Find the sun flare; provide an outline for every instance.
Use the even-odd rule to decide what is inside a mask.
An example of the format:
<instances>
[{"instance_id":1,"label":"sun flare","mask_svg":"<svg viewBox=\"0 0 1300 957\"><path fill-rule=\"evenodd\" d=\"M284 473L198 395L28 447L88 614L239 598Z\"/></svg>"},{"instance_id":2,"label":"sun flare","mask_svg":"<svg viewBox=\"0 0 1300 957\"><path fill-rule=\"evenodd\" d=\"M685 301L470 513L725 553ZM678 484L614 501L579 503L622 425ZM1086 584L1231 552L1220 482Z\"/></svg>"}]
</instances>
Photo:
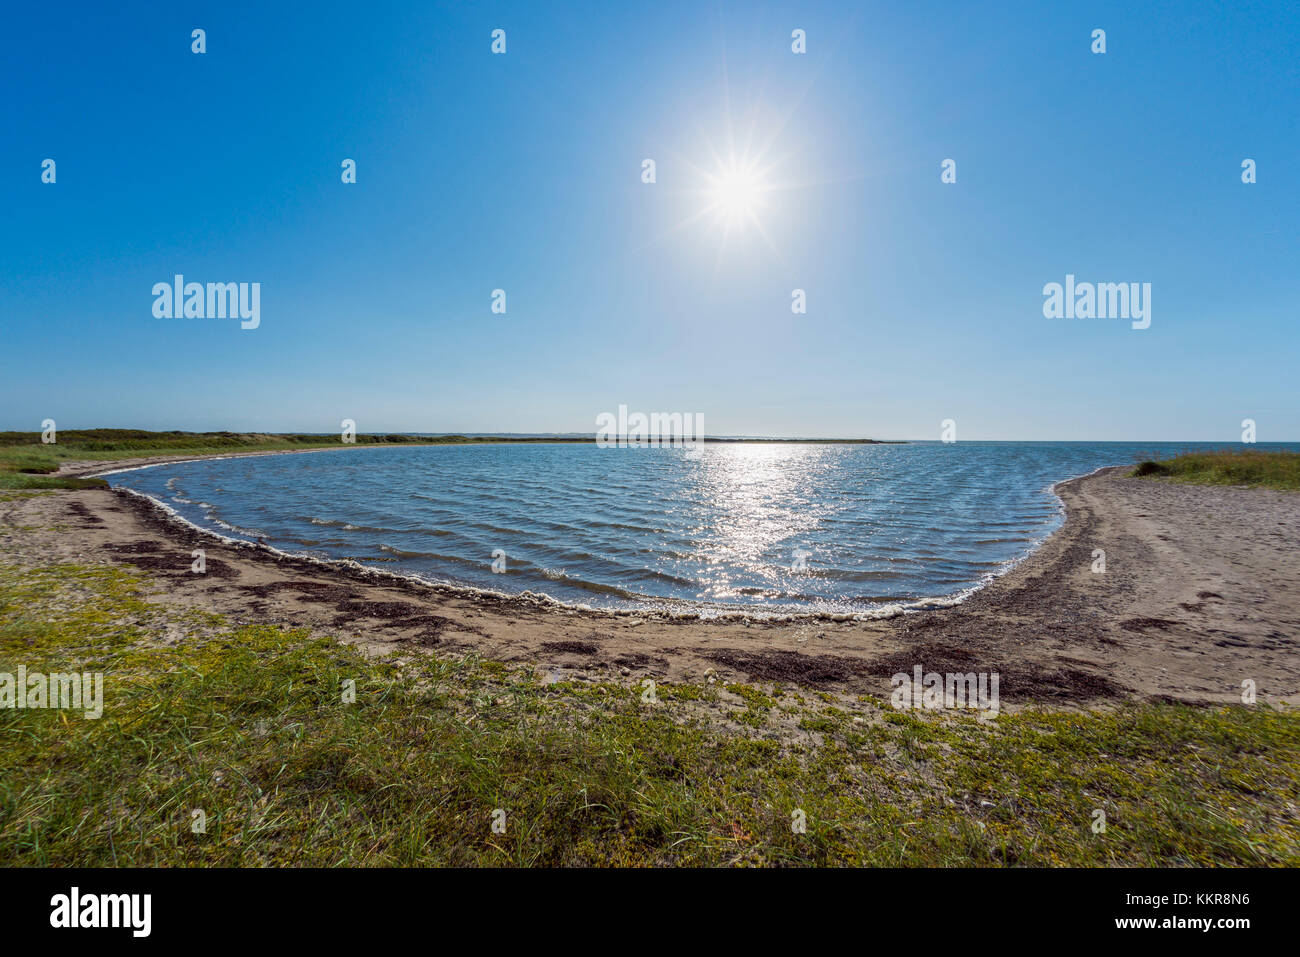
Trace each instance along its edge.
<instances>
[{"instance_id":1,"label":"sun flare","mask_svg":"<svg viewBox=\"0 0 1300 957\"><path fill-rule=\"evenodd\" d=\"M755 164L742 161L736 161L722 166L711 178L707 193L709 200L708 210L724 225L730 228L757 224L758 213L764 205L765 195L769 188L761 172Z\"/></svg>"},{"instance_id":2,"label":"sun flare","mask_svg":"<svg viewBox=\"0 0 1300 957\"><path fill-rule=\"evenodd\" d=\"M675 210L682 217L655 241L689 228L702 246L716 245L715 272L723 268L724 262L740 263L766 249L775 261L784 261L779 242L783 228L790 224L792 210L785 195L811 185L801 176L800 149L781 142L781 133L791 117L770 110L764 113L756 104L737 113L725 112L719 117L702 117L697 121L698 134L689 141L690 151L672 157L683 173L673 191L682 197ZM714 126L717 133L704 132Z\"/></svg>"}]
</instances>

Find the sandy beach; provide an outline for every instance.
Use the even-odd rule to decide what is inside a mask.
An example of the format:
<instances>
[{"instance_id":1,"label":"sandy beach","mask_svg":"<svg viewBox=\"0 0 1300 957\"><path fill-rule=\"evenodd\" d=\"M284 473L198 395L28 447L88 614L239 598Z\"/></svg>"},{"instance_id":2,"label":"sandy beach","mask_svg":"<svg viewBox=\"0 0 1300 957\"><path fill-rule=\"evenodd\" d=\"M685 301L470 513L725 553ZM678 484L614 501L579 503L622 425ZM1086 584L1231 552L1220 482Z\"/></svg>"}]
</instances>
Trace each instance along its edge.
<instances>
[{"instance_id":1,"label":"sandy beach","mask_svg":"<svg viewBox=\"0 0 1300 957\"><path fill-rule=\"evenodd\" d=\"M785 621L706 620L608 613L432 586L350 566L286 557L257 546L232 545L196 531L140 496L108 490L61 491L0 504L0 560L28 565L64 561L117 563L136 567L157 583L156 602L225 614L236 622L302 625L377 652L429 649L533 666L553 678L686 680L729 679L782 683L849 694L888 692L890 675L920 665L928 671L999 672L1002 699L1009 704L1091 702L1109 699L1169 699L1190 702L1240 702L1243 681L1254 681L1260 701L1300 701L1300 593L1293 586L1300 577L1300 498L1282 491L1174 484L1128 477L1124 468L1113 468L1057 486L1068 513L1064 525L1027 559L956 607L873 621L841 621L810 617ZM106 463L80 462L63 474L84 475L156 461L144 459ZM191 572L193 548L206 550L206 574ZM1093 571L1095 549L1105 550L1105 572Z\"/></svg>"}]
</instances>

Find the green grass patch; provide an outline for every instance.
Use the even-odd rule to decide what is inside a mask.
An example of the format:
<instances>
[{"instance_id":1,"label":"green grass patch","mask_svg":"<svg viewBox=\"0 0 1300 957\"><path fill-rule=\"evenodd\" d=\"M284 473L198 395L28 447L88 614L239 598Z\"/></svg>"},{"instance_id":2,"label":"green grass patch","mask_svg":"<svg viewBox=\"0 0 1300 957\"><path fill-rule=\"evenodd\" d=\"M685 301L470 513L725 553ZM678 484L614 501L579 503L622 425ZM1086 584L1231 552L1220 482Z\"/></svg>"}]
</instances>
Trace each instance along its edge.
<instances>
[{"instance_id":1,"label":"green grass patch","mask_svg":"<svg viewBox=\"0 0 1300 957\"><path fill-rule=\"evenodd\" d=\"M96 478L79 478L29 474L6 471L0 466L0 489L9 490L34 490L55 489L70 490L90 488L109 488L107 481Z\"/></svg>"},{"instance_id":2,"label":"green grass patch","mask_svg":"<svg viewBox=\"0 0 1300 957\"><path fill-rule=\"evenodd\" d=\"M1149 460L1139 463L1131 474L1140 477L1157 477L1195 484L1263 487L1286 490L1300 490L1300 453L1243 449L1188 453L1164 460Z\"/></svg>"},{"instance_id":3,"label":"green grass patch","mask_svg":"<svg viewBox=\"0 0 1300 957\"><path fill-rule=\"evenodd\" d=\"M805 730L784 737L766 721L779 692L748 685L727 686L739 703L688 684L662 684L654 703L633 683L545 683L530 670L469 658L373 659L327 637L280 627L229 624L218 616L174 611L150 601L138 573L113 566L62 565L26 569L0 561L0 671L103 671L104 713L97 721L69 711L0 709L0 860L16 865L509 865L1299 865L1300 720L1264 706L1201 708L1152 703L1089 713L1023 712L983 725L971 716L882 713L870 702L812 703ZM164 647L152 639L165 630L182 638ZM1092 831L1098 808L1106 813L1105 833ZM504 812L505 833L492 830L496 811Z\"/></svg>"},{"instance_id":4,"label":"green grass patch","mask_svg":"<svg viewBox=\"0 0 1300 957\"><path fill-rule=\"evenodd\" d=\"M107 487L108 483L101 479L60 478L50 474L59 471L60 458L49 451L53 446L43 446L38 443L32 446L0 446L0 489L71 489L95 487Z\"/></svg>"}]
</instances>

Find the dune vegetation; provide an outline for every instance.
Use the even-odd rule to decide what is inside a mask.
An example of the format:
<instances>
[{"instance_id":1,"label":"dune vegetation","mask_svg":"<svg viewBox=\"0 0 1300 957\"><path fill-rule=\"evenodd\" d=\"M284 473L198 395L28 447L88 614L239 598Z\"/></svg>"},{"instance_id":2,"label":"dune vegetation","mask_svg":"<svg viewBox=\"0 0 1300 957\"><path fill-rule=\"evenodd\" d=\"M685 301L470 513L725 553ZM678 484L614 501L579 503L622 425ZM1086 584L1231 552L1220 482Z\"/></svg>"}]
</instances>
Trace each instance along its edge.
<instances>
[{"instance_id":1,"label":"dune vegetation","mask_svg":"<svg viewBox=\"0 0 1300 957\"><path fill-rule=\"evenodd\" d=\"M1141 477L1155 477L1194 484L1263 487L1286 490L1300 490L1300 453L1274 450L1241 449L1185 453L1169 459L1143 461L1137 465L1132 474Z\"/></svg>"}]
</instances>

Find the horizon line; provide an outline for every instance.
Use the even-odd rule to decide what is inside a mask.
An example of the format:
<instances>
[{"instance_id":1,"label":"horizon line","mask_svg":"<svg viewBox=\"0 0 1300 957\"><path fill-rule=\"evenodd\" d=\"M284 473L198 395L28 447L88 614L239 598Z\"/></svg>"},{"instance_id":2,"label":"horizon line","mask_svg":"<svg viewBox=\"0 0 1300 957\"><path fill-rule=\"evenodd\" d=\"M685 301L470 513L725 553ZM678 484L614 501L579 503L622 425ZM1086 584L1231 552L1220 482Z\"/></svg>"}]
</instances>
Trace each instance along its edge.
<instances>
[{"instance_id":1,"label":"horizon line","mask_svg":"<svg viewBox=\"0 0 1300 957\"><path fill-rule=\"evenodd\" d=\"M945 442L939 438L885 438L846 436L717 434L701 436L690 440L708 443L778 442L793 443L892 444L915 443L952 444L980 442L1035 443L1100 443L1133 444L1147 443L1170 444L1281 445L1300 444L1300 439L1270 439L1247 443L1239 439L1153 438L1124 439L1106 438L966 438ZM599 432L555 431L530 432L490 431L424 431L375 429L355 432L358 436L396 435L419 438L504 438L562 441L597 441ZM339 431L310 431L255 429L167 429L131 427L58 427L59 433L122 431L186 435L244 435L338 437ZM674 435L653 435L632 439L627 433L607 435L606 439L627 441L637 444L658 444L681 443L681 437ZM8 429L0 431L0 435L29 435L39 442L41 430Z\"/></svg>"}]
</instances>

